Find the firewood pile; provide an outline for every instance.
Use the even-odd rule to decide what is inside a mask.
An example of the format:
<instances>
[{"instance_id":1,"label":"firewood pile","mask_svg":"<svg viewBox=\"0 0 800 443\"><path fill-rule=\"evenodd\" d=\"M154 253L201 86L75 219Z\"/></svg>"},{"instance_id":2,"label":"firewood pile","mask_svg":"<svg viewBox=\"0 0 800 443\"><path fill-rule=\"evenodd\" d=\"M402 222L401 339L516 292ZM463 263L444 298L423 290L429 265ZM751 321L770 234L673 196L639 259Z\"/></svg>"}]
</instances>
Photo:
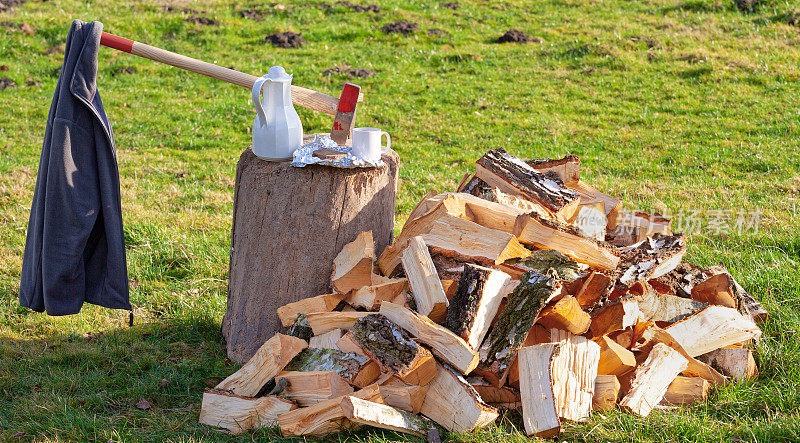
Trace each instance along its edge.
<instances>
[{"instance_id":1,"label":"firewood pile","mask_svg":"<svg viewBox=\"0 0 800 443\"><path fill-rule=\"evenodd\" d=\"M370 232L363 232L336 257L331 282L334 293L313 296L281 307L277 313L287 332L268 339L247 364L203 395L200 422L239 433L252 428L279 426L284 436L317 436L365 425L438 439L443 431L466 432L494 423L501 409L521 409L526 434L550 438L560 433L562 421L583 421L594 411L618 408L645 417L655 408L670 408L705 400L711 387L755 376L756 368L750 346L762 336L758 325L768 314L722 267L699 268L684 261L686 236L671 232L670 221L658 215L625 211L619 201L580 180L580 161L575 155L556 160L522 160L496 148L477 160L475 174L466 175L454 193L429 194L414 208L394 243L376 257Z\"/></svg>"}]
</instances>

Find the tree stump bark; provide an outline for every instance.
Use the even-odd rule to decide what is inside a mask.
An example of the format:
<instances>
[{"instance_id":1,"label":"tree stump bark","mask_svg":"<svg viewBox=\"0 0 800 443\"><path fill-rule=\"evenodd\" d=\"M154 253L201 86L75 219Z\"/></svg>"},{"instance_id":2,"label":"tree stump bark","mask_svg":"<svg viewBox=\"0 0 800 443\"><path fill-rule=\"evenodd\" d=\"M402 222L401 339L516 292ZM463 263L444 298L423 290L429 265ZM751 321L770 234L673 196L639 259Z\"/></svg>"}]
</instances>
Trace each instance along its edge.
<instances>
[{"instance_id":1,"label":"tree stump bark","mask_svg":"<svg viewBox=\"0 0 800 443\"><path fill-rule=\"evenodd\" d=\"M227 354L232 360L242 363L248 360L262 344L282 327L276 309L287 303L330 292L334 258L344 245L352 241L363 231L372 230L377 256L391 243L393 234L399 158L393 150L383 156L384 167L344 169L322 166L292 167L289 162L271 162L260 159L248 148L241 156L237 165L231 244L227 307L222 326L222 333L227 342Z\"/></svg>"}]
</instances>

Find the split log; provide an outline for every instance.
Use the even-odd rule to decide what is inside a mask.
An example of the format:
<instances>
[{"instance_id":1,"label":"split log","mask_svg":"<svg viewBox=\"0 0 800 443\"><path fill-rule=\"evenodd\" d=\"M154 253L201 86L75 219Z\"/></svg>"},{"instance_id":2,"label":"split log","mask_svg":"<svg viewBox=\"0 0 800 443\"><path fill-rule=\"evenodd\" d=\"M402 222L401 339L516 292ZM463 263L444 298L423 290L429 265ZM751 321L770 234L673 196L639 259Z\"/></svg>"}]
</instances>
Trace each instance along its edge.
<instances>
[{"instance_id":1,"label":"split log","mask_svg":"<svg viewBox=\"0 0 800 443\"><path fill-rule=\"evenodd\" d=\"M298 408L294 403L276 396L265 396L257 398L247 398L223 392L206 391L203 395L199 419L200 423L225 429L236 435L251 429L272 427L276 425L278 415Z\"/></svg>"},{"instance_id":2,"label":"split log","mask_svg":"<svg viewBox=\"0 0 800 443\"><path fill-rule=\"evenodd\" d=\"M511 277L501 271L470 264L467 264L456 289L455 294L447 311L445 326L467 342L471 348L477 350L484 339L497 312L505 293L505 288Z\"/></svg>"},{"instance_id":3,"label":"split log","mask_svg":"<svg viewBox=\"0 0 800 443\"><path fill-rule=\"evenodd\" d=\"M448 300L448 307L450 306L450 302L455 294L458 286L458 280L450 279L442 279L441 282L446 296Z\"/></svg>"},{"instance_id":4,"label":"split log","mask_svg":"<svg viewBox=\"0 0 800 443\"><path fill-rule=\"evenodd\" d=\"M594 340L600 347L600 357L598 367L598 374L605 375L622 375L632 370L636 367L636 359L633 353L629 350L621 346L616 342L607 336L601 336Z\"/></svg>"},{"instance_id":5,"label":"split log","mask_svg":"<svg viewBox=\"0 0 800 443\"><path fill-rule=\"evenodd\" d=\"M761 331L752 320L743 316L735 309L718 306L710 306L698 313L667 327L665 331L671 335L686 351L692 357L707 353L720 348L751 339L755 339L761 337Z\"/></svg>"},{"instance_id":6,"label":"split log","mask_svg":"<svg viewBox=\"0 0 800 443\"><path fill-rule=\"evenodd\" d=\"M523 344L534 323L538 320L541 310L555 297L560 293L561 285L553 275L547 276L535 273L526 273L519 284L508 298L506 307L499 315L498 319L489 335L481 346L480 353L481 362L478 373L496 386L502 386L506 382L510 368L518 350Z\"/></svg>"},{"instance_id":7,"label":"split log","mask_svg":"<svg viewBox=\"0 0 800 443\"><path fill-rule=\"evenodd\" d=\"M566 188L560 178L555 174L542 174L518 158L510 155L502 147L488 152L476 162L476 176L491 186L495 186L504 192L519 195L531 201L539 204L552 213L554 218L566 221L572 217L577 207L578 199L576 192Z\"/></svg>"},{"instance_id":8,"label":"split log","mask_svg":"<svg viewBox=\"0 0 800 443\"><path fill-rule=\"evenodd\" d=\"M534 169L543 174L550 172L555 173L561 181L567 184L580 181L580 160L578 156L574 155L567 155L560 159L532 159L525 162Z\"/></svg>"},{"instance_id":9,"label":"split log","mask_svg":"<svg viewBox=\"0 0 800 443\"><path fill-rule=\"evenodd\" d=\"M521 243L530 244L543 249L553 249L561 252L576 261L603 270L611 270L616 268L620 261L617 251L607 245L584 237L576 230L563 224L550 221L531 213L518 217L515 229L515 233Z\"/></svg>"},{"instance_id":10,"label":"split log","mask_svg":"<svg viewBox=\"0 0 800 443\"><path fill-rule=\"evenodd\" d=\"M363 351L360 347L355 341L352 334L348 332L345 334L337 341L335 349L337 349L342 352L349 353L354 353L358 355L362 355L366 356Z\"/></svg>"},{"instance_id":11,"label":"split log","mask_svg":"<svg viewBox=\"0 0 800 443\"><path fill-rule=\"evenodd\" d=\"M364 312L319 312L308 314L306 317L313 331L314 335L321 335L336 329L342 329L346 330L350 329L357 320L369 313Z\"/></svg>"},{"instance_id":12,"label":"split log","mask_svg":"<svg viewBox=\"0 0 800 443\"><path fill-rule=\"evenodd\" d=\"M299 313L296 318L294 322L287 330L286 335L298 338L307 341L313 336L313 331L311 327L305 314Z\"/></svg>"},{"instance_id":13,"label":"split log","mask_svg":"<svg viewBox=\"0 0 800 443\"><path fill-rule=\"evenodd\" d=\"M418 236L410 240L407 248L403 251L401 260L415 299L417 310L420 314L427 316L435 322L443 322L446 316L448 301L425 242L422 237Z\"/></svg>"},{"instance_id":14,"label":"split log","mask_svg":"<svg viewBox=\"0 0 800 443\"><path fill-rule=\"evenodd\" d=\"M227 344L227 354L234 362L245 363L265 341L281 330L280 320L275 314L277 308L308 296L333 292L330 279L334 259L344 246L362 232L372 230L376 254L380 254L393 239L399 156L392 151L382 156L384 167L345 169L314 165L303 168L292 167L289 161L275 162L258 159L249 148L240 157L236 171L230 251L229 281L225 316L222 322L222 333Z\"/></svg>"},{"instance_id":15,"label":"split log","mask_svg":"<svg viewBox=\"0 0 800 443\"><path fill-rule=\"evenodd\" d=\"M553 373L557 374L553 389L556 400L556 411L560 418L575 421L582 421L589 417L592 406L592 400L597 373L600 353L600 346L582 336L572 334L566 331L551 328L551 339L561 345L559 353L553 360ZM524 374L520 372L521 380Z\"/></svg>"},{"instance_id":16,"label":"split log","mask_svg":"<svg viewBox=\"0 0 800 443\"><path fill-rule=\"evenodd\" d=\"M639 281L657 278L673 270L681 261L686 251L685 235L681 234L669 235L656 234L647 238L643 243L627 252L622 257L617 271L619 275L619 283L625 287L628 287Z\"/></svg>"},{"instance_id":17,"label":"split log","mask_svg":"<svg viewBox=\"0 0 800 443\"><path fill-rule=\"evenodd\" d=\"M698 360L704 362L725 375L730 377L738 382L753 378L759 373L751 350L747 348L720 348L702 355L698 356Z\"/></svg>"},{"instance_id":18,"label":"split log","mask_svg":"<svg viewBox=\"0 0 800 443\"><path fill-rule=\"evenodd\" d=\"M471 385L480 396L483 401L492 406L501 409L505 409L514 410L520 408L522 404L519 391L509 386L497 387L486 381L481 378L481 383L471 383Z\"/></svg>"},{"instance_id":19,"label":"split log","mask_svg":"<svg viewBox=\"0 0 800 443\"><path fill-rule=\"evenodd\" d=\"M287 380L288 384L284 390L282 395L295 402L302 407L310 406L323 401L353 393L354 391L348 382L337 373L333 371L311 371L307 372L295 371L283 371L277 377L283 378Z\"/></svg>"},{"instance_id":20,"label":"split log","mask_svg":"<svg viewBox=\"0 0 800 443\"><path fill-rule=\"evenodd\" d=\"M295 357L286 367L287 371L313 372L320 371L332 371L338 374L351 385L362 388L374 382L380 375L380 369L377 364L364 355L343 352L333 349L306 349Z\"/></svg>"},{"instance_id":21,"label":"split log","mask_svg":"<svg viewBox=\"0 0 800 443\"><path fill-rule=\"evenodd\" d=\"M623 330L617 331L607 334L607 336L613 340L621 346L626 349L630 349L634 341L634 327L630 327Z\"/></svg>"},{"instance_id":22,"label":"split log","mask_svg":"<svg viewBox=\"0 0 800 443\"><path fill-rule=\"evenodd\" d=\"M361 348L363 353L378 363L383 371L390 371L406 382L417 385L427 385L436 375L436 362L431 352L416 343L411 338L407 332L381 314L370 314L358 320L350 332L355 343Z\"/></svg>"},{"instance_id":23,"label":"split log","mask_svg":"<svg viewBox=\"0 0 800 443\"><path fill-rule=\"evenodd\" d=\"M636 325L636 341L633 350L641 355L647 355L652 347L658 343L663 343L677 351L688 361L686 370L682 372L684 375L701 377L716 387L722 385L726 382L725 376L707 364L689 355L680 343L666 331L658 327L652 322L644 322Z\"/></svg>"},{"instance_id":24,"label":"split log","mask_svg":"<svg viewBox=\"0 0 800 443\"><path fill-rule=\"evenodd\" d=\"M318 336L314 336L309 339L309 343L308 347L314 349L337 349L336 344L341 338L343 335L342 329L335 329Z\"/></svg>"},{"instance_id":25,"label":"split log","mask_svg":"<svg viewBox=\"0 0 800 443\"><path fill-rule=\"evenodd\" d=\"M428 391L420 412L452 432L467 432L484 427L494 422L499 415L497 410L483 402L478 394L465 379L456 373L453 369L446 366L437 364L437 374L428 386Z\"/></svg>"},{"instance_id":26,"label":"split log","mask_svg":"<svg viewBox=\"0 0 800 443\"><path fill-rule=\"evenodd\" d=\"M333 289L342 294L346 294L352 290L371 285L373 264L375 257L372 230L360 233L353 242L346 244L335 258L333 262L333 270L331 278Z\"/></svg>"},{"instance_id":27,"label":"split log","mask_svg":"<svg viewBox=\"0 0 800 443\"><path fill-rule=\"evenodd\" d=\"M600 411L610 410L615 408L618 398L620 390L620 383L617 377L613 375L604 375L598 374L595 383L595 388L594 395L592 399L592 409Z\"/></svg>"},{"instance_id":28,"label":"split log","mask_svg":"<svg viewBox=\"0 0 800 443\"><path fill-rule=\"evenodd\" d=\"M769 316L768 311L750 294L731 276L731 280L733 281L735 291L734 294L737 301L738 308L743 314L748 315L755 321L760 322L766 320ZM723 266L714 266L709 267L708 271L716 275L722 273L730 275L730 274Z\"/></svg>"},{"instance_id":29,"label":"split log","mask_svg":"<svg viewBox=\"0 0 800 443\"><path fill-rule=\"evenodd\" d=\"M574 218L569 222L577 229L578 233L584 237L598 241L605 241L607 221L603 203L601 202L581 202L578 206Z\"/></svg>"},{"instance_id":30,"label":"split log","mask_svg":"<svg viewBox=\"0 0 800 443\"><path fill-rule=\"evenodd\" d=\"M602 299L608 296L613 288L614 282L610 277L602 273L593 271L584 281L580 289L575 296L579 304L582 309L587 309L594 306Z\"/></svg>"},{"instance_id":31,"label":"split log","mask_svg":"<svg viewBox=\"0 0 800 443\"><path fill-rule=\"evenodd\" d=\"M417 314L401 306L388 302L383 302L380 309L380 314L407 332L419 342L428 346L435 355L452 366L463 374L468 374L478 365L478 353L464 340L446 328L436 324L426 317Z\"/></svg>"},{"instance_id":32,"label":"split log","mask_svg":"<svg viewBox=\"0 0 800 443\"><path fill-rule=\"evenodd\" d=\"M702 402L707 398L710 387L710 383L706 380L700 377L691 377L677 376L669 386L660 404L667 405L683 406L698 402Z\"/></svg>"},{"instance_id":33,"label":"split log","mask_svg":"<svg viewBox=\"0 0 800 443\"><path fill-rule=\"evenodd\" d=\"M593 314L590 329L594 337L598 337L615 331L622 330L637 324L642 315L637 300L631 296L627 296L603 306Z\"/></svg>"},{"instance_id":34,"label":"split log","mask_svg":"<svg viewBox=\"0 0 800 443\"><path fill-rule=\"evenodd\" d=\"M553 390L553 386L556 381L553 361L563 347L559 343L548 343L519 349L520 390L523 414L523 422L526 435L547 438L554 437L560 433L560 421L557 410L556 397Z\"/></svg>"},{"instance_id":35,"label":"split log","mask_svg":"<svg viewBox=\"0 0 800 443\"><path fill-rule=\"evenodd\" d=\"M348 396L342 399L340 406L346 418L351 421L360 424L420 436L425 436L429 430L436 427L429 419L383 404L372 402L354 397Z\"/></svg>"},{"instance_id":36,"label":"split log","mask_svg":"<svg viewBox=\"0 0 800 443\"><path fill-rule=\"evenodd\" d=\"M557 329L564 330L577 335L583 334L588 330L591 323L591 319L589 315L581 309L580 305L574 297L567 295L554 303L548 305L542 311L538 323L549 329Z\"/></svg>"},{"instance_id":37,"label":"split log","mask_svg":"<svg viewBox=\"0 0 800 443\"><path fill-rule=\"evenodd\" d=\"M676 268L660 277L650 280L649 283L660 293L665 293L672 294L687 298L691 298L691 291L693 287L711 276L711 273L685 262L681 262Z\"/></svg>"},{"instance_id":38,"label":"split log","mask_svg":"<svg viewBox=\"0 0 800 443\"><path fill-rule=\"evenodd\" d=\"M534 324L529 331L522 346L520 347L525 347L552 342L551 337L550 330L539 324ZM514 360L509 370L509 374L507 380L507 384L518 389L519 385L518 355Z\"/></svg>"},{"instance_id":39,"label":"split log","mask_svg":"<svg viewBox=\"0 0 800 443\"><path fill-rule=\"evenodd\" d=\"M641 312L641 319L667 323L673 323L681 320L700 311L708 306L709 304L673 295L660 294L653 289L646 281L640 281L631 286L628 292L636 298Z\"/></svg>"},{"instance_id":40,"label":"split log","mask_svg":"<svg viewBox=\"0 0 800 443\"><path fill-rule=\"evenodd\" d=\"M672 234L670 227L671 221L656 213L650 214L639 212L632 213L624 210L618 210L609 214L607 227L608 233L608 241L617 246L622 247L631 246L644 240L648 237L657 234L668 235Z\"/></svg>"},{"instance_id":41,"label":"split log","mask_svg":"<svg viewBox=\"0 0 800 443\"><path fill-rule=\"evenodd\" d=\"M404 278L399 279L394 279L369 286L365 286L357 290L351 291L344 300L353 307L362 307L368 310L377 310L382 301L391 301L408 288L408 280Z\"/></svg>"},{"instance_id":42,"label":"split log","mask_svg":"<svg viewBox=\"0 0 800 443\"><path fill-rule=\"evenodd\" d=\"M397 377L393 375L379 383L381 396L386 404L396 408L416 414L420 412L430 385L420 386L408 384Z\"/></svg>"},{"instance_id":43,"label":"split log","mask_svg":"<svg viewBox=\"0 0 800 443\"><path fill-rule=\"evenodd\" d=\"M297 409L278 415L278 421L282 435L289 437L312 436L319 437L342 430L352 428L351 422L346 418L341 406L342 396L315 404L309 407ZM383 403L377 383L355 392L351 396L378 403Z\"/></svg>"},{"instance_id":44,"label":"split log","mask_svg":"<svg viewBox=\"0 0 800 443\"><path fill-rule=\"evenodd\" d=\"M622 408L641 416L646 417L659 402L663 399L668 387L681 371L686 369L688 362L679 352L662 343L658 343L653 347L644 363L637 368L630 389L625 397L619 402Z\"/></svg>"},{"instance_id":45,"label":"split log","mask_svg":"<svg viewBox=\"0 0 800 443\"><path fill-rule=\"evenodd\" d=\"M432 223L429 231L420 235L433 253L438 253L464 261L478 262L490 266L498 265L510 259L526 257L531 253L513 235L502 231L486 228L471 221L449 215L444 215Z\"/></svg>"},{"instance_id":46,"label":"split log","mask_svg":"<svg viewBox=\"0 0 800 443\"><path fill-rule=\"evenodd\" d=\"M691 290L691 299L713 305L722 306L736 309L737 305L735 295L734 281L730 275L726 273L720 273L712 276L700 283L694 286Z\"/></svg>"},{"instance_id":47,"label":"split log","mask_svg":"<svg viewBox=\"0 0 800 443\"><path fill-rule=\"evenodd\" d=\"M609 221L613 220L614 218L613 214L616 214L621 208L622 204L621 200L608 195L598 190L585 182L579 181L572 183L566 183L566 187L576 192L581 202L602 202L604 205L604 210Z\"/></svg>"},{"instance_id":48,"label":"split log","mask_svg":"<svg viewBox=\"0 0 800 443\"><path fill-rule=\"evenodd\" d=\"M314 312L331 312L344 298L344 294L334 293L332 294L325 294L313 297L302 299L282 306L277 309L277 313L283 326L287 327L292 325L295 321L298 314L302 314L307 315Z\"/></svg>"},{"instance_id":49,"label":"split log","mask_svg":"<svg viewBox=\"0 0 800 443\"><path fill-rule=\"evenodd\" d=\"M250 360L237 371L218 384L214 389L227 391L243 397L255 397L266 383L276 375L299 353L307 347L307 342L298 338L280 334L276 334L260 347Z\"/></svg>"}]
</instances>

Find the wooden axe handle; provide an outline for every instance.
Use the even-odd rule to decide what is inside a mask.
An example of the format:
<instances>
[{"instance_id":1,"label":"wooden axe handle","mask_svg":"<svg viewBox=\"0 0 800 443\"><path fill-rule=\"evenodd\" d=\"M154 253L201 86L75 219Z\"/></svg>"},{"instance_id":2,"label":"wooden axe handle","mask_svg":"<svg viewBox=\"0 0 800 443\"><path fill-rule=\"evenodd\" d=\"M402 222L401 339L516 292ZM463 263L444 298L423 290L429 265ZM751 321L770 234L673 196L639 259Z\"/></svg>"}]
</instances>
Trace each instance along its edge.
<instances>
[{"instance_id":1,"label":"wooden axe handle","mask_svg":"<svg viewBox=\"0 0 800 443\"><path fill-rule=\"evenodd\" d=\"M240 86L251 90L255 81L258 77L202 61L115 35L103 32L101 38L100 44L115 49L155 61L207 76ZM336 116L340 99L309 89L293 85L291 90L293 103L312 110Z\"/></svg>"}]
</instances>

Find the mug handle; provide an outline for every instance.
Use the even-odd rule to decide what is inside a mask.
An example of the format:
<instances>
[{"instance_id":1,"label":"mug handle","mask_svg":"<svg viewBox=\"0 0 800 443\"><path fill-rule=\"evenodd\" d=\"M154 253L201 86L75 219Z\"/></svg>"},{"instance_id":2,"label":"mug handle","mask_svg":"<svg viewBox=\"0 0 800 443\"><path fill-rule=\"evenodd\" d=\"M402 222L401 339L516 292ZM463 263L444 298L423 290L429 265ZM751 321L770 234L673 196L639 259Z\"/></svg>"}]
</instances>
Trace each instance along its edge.
<instances>
[{"instance_id":1,"label":"mug handle","mask_svg":"<svg viewBox=\"0 0 800 443\"><path fill-rule=\"evenodd\" d=\"M385 135L386 136L387 144L385 148L381 150L381 154L383 154L388 153L391 147L391 138L388 132L385 131L381 131L381 135Z\"/></svg>"}]
</instances>

